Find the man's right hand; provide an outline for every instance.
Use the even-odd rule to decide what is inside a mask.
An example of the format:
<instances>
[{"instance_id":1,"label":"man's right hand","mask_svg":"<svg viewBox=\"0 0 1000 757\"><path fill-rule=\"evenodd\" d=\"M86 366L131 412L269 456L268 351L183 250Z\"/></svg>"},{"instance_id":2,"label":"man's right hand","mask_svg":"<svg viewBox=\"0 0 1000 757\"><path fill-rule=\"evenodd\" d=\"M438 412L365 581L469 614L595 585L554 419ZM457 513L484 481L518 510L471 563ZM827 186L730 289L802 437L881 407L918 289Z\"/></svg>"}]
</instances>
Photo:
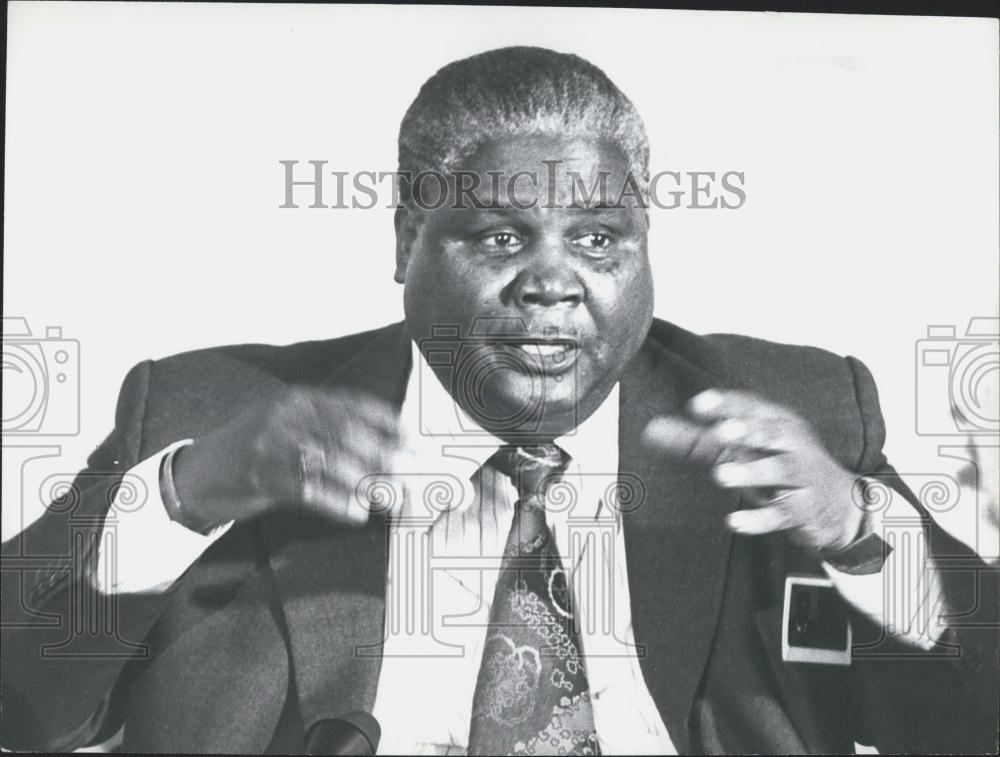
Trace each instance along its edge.
<instances>
[{"instance_id":1,"label":"man's right hand","mask_svg":"<svg viewBox=\"0 0 1000 757\"><path fill-rule=\"evenodd\" d=\"M367 475L387 472L399 442L397 416L387 404L371 396L354 392L308 388L289 389L249 409L232 421L181 449L174 458L174 481L181 504L179 522L195 530L232 521L240 521L277 508L294 508L326 514L334 521L349 526L366 524L370 510L354 495L358 483Z\"/></svg>"}]
</instances>

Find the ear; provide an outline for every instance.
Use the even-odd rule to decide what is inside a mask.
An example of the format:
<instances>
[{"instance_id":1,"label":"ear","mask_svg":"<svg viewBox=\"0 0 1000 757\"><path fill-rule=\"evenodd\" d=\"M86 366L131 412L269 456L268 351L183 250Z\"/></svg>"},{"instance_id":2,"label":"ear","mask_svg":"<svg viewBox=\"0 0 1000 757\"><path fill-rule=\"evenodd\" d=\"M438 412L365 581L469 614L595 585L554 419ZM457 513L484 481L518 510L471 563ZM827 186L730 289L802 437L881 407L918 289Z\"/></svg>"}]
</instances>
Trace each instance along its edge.
<instances>
[{"instance_id":1,"label":"ear","mask_svg":"<svg viewBox=\"0 0 1000 757\"><path fill-rule=\"evenodd\" d=\"M398 283L404 283L413 247L419 227L419 221L416 212L401 205L396 208L394 222L396 237L396 265L394 280Z\"/></svg>"}]
</instances>

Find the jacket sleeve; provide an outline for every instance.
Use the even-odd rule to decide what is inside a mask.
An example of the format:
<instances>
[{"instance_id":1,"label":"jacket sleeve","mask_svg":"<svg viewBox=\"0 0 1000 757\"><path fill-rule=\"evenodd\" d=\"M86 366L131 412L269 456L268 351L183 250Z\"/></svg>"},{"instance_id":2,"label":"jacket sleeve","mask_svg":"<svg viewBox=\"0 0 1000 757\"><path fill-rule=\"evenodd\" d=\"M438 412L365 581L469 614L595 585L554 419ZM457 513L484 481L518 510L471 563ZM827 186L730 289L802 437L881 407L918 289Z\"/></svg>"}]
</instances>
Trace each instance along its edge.
<instances>
[{"instance_id":1,"label":"jacket sleeve","mask_svg":"<svg viewBox=\"0 0 1000 757\"><path fill-rule=\"evenodd\" d=\"M77 475L70 490L48 506L44 515L2 546L2 631L2 655L0 745L7 748L58 751L74 749L109 738L122 721L116 710L116 685L129 662L149 656L143 641L169 599L169 594L104 595L97 589L96 573L98 546L111 505L120 489L134 485L127 472L139 462L145 404L153 364L148 360L134 367L125 378L118 400L115 429L88 459L87 467ZM141 506L141 491L136 491L134 505Z\"/></svg>"},{"instance_id":2,"label":"jacket sleeve","mask_svg":"<svg viewBox=\"0 0 1000 757\"><path fill-rule=\"evenodd\" d=\"M855 391L864 428L864 446L856 471L883 482L912 503L920 518L918 538L925 539L928 559L933 562L940 579L948 628L935 648L925 651L906 645L886 635L883 629L857 612L852 619L854 630L853 683L855 721L858 726L856 742L873 745L882 753L946 752L998 753L997 715L1000 698L998 690L1000 635L1000 590L997 568L986 565L974 551L939 527L883 454L885 431L874 381L865 365L848 357L855 382Z\"/></svg>"}]
</instances>

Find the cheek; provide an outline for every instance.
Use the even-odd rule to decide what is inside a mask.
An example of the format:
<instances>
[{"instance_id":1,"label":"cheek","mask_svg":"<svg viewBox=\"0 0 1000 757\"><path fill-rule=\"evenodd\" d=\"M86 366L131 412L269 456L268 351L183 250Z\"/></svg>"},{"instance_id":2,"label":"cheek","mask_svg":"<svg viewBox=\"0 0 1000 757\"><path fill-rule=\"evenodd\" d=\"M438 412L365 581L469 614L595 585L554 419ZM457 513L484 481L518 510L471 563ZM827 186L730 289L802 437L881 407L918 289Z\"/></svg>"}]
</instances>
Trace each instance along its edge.
<instances>
[{"instance_id":1,"label":"cheek","mask_svg":"<svg viewBox=\"0 0 1000 757\"><path fill-rule=\"evenodd\" d=\"M482 261L471 257L444 243L435 249L425 248L421 250L420 257L413 261L411 271L414 288L413 294L425 299L424 308L447 317L449 322L465 322L479 315L489 315L488 305L496 300L503 281Z\"/></svg>"},{"instance_id":2,"label":"cheek","mask_svg":"<svg viewBox=\"0 0 1000 757\"><path fill-rule=\"evenodd\" d=\"M440 280L444 285L439 287L438 296L445 301L450 301L452 307L460 308L466 312L476 308L476 315L488 315L495 310L502 284L502 280L497 272L492 270L488 263L463 255L450 255L444 252L442 256L447 258L447 264L441 272Z\"/></svg>"},{"instance_id":3,"label":"cheek","mask_svg":"<svg viewBox=\"0 0 1000 757\"><path fill-rule=\"evenodd\" d=\"M651 274L648 264L644 258L633 266L620 266L605 274L593 278L590 288L591 309L603 344L611 351L620 352L629 348L644 337L652 317L653 297Z\"/></svg>"}]
</instances>

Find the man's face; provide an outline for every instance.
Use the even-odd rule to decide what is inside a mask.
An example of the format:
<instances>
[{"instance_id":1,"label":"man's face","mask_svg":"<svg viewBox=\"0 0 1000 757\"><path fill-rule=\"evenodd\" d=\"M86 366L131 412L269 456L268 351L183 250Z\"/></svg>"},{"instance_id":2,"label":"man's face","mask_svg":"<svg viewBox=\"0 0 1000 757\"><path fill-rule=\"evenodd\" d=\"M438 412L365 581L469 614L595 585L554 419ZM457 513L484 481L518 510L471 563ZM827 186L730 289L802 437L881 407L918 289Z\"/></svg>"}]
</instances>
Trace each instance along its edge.
<instances>
[{"instance_id":1,"label":"man's face","mask_svg":"<svg viewBox=\"0 0 1000 757\"><path fill-rule=\"evenodd\" d=\"M597 141L536 137L515 137L486 143L462 164L467 175L457 180L467 188L479 180L474 194L484 208L454 192L439 209L406 211L397 218L397 280L405 283L404 302L407 325L445 387L473 420L504 439L553 438L572 430L599 406L643 341L652 319L653 291L647 253L647 222L644 210L629 191L616 208L628 178L629 163L619 149ZM458 327L462 349L454 358L441 359L440 327ZM433 206L439 184L428 180L423 185ZM602 174L606 191L600 192Z\"/></svg>"}]
</instances>

